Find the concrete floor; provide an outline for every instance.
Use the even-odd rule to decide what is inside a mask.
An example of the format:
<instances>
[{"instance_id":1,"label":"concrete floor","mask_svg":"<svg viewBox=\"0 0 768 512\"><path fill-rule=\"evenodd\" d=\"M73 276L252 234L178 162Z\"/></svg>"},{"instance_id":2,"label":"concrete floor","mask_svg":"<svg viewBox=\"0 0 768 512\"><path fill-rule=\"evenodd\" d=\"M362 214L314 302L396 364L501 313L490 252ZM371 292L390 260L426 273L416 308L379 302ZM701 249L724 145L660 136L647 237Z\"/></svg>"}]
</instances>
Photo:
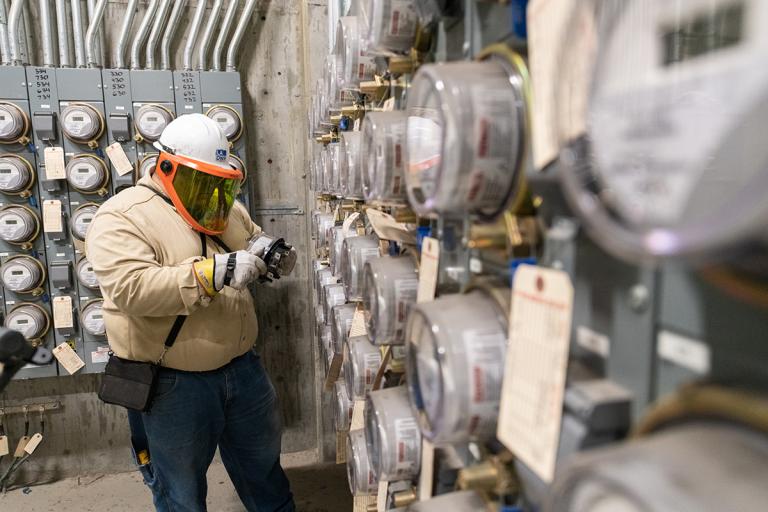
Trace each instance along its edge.
<instances>
[{"instance_id":1,"label":"concrete floor","mask_svg":"<svg viewBox=\"0 0 768 512\"><path fill-rule=\"evenodd\" d=\"M0 512L102 512L106 511L125 512L145 512L153 510L149 491L144 485L138 472L120 474L74 478L49 484L15 489L0 497ZM346 479L346 469L344 465L326 465L306 468L290 468L286 470L295 496L297 512L323 512L352 511L353 506ZM241 512L245 510L241 504L221 462L214 462L208 473L209 492L208 497L208 509L212 512Z\"/></svg>"}]
</instances>

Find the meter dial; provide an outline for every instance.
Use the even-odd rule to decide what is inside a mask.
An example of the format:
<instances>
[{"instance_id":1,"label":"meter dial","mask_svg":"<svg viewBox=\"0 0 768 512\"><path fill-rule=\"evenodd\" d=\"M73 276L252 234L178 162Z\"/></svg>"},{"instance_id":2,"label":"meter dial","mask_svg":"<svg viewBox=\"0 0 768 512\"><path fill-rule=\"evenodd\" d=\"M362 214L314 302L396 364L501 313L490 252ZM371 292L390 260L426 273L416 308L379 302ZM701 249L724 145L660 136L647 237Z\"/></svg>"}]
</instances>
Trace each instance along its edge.
<instances>
[{"instance_id":1,"label":"meter dial","mask_svg":"<svg viewBox=\"0 0 768 512\"><path fill-rule=\"evenodd\" d=\"M21 195L29 192L35 181L35 172L30 162L23 158L15 155L6 154L0 156L0 193L15 195Z\"/></svg>"},{"instance_id":2,"label":"meter dial","mask_svg":"<svg viewBox=\"0 0 768 512\"><path fill-rule=\"evenodd\" d=\"M90 290L97 291L99 290L99 282L92 265L86 258L82 258L77 262L76 271L78 281L81 285Z\"/></svg>"},{"instance_id":3,"label":"meter dial","mask_svg":"<svg viewBox=\"0 0 768 512\"><path fill-rule=\"evenodd\" d=\"M146 104L139 108L136 115L136 129L139 135L147 141L153 142L159 139L162 132L165 128L174 118L173 113L165 107L157 104Z\"/></svg>"},{"instance_id":4,"label":"meter dial","mask_svg":"<svg viewBox=\"0 0 768 512\"><path fill-rule=\"evenodd\" d=\"M74 238L80 241L85 241L88 230L98 209L98 205L91 203L86 203L77 208L72 214L71 225L71 230Z\"/></svg>"},{"instance_id":5,"label":"meter dial","mask_svg":"<svg viewBox=\"0 0 768 512\"><path fill-rule=\"evenodd\" d=\"M207 116L215 121L230 142L236 141L242 135L242 119L239 113L232 107L224 105L215 105L206 112Z\"/></svg>"},{"instance_id":6,"label":"meter dial","mask_svg":"<svg viewBox=\"0 0 768 512\"><path fill-rule=\"evenodd\" d=\"M65 136L74 142L86 144L99 138L104 130L104 122L103 117L99 111L90 105L82 103L72 103L65 107L61 113L61 122L63 131Z\"/></svg>"},{"instance_id":7,"label":"meter dial","mask_svg":"<svg viewBox=\"0 0 768 512\"><path fill-rule=\"evenodd\" d=\"M10 311L6 317L4 326L11 329L21 332L28 341L39 340L45 337L50 329L51 324L50 317L46 311L36 304L28 303L22 303Z\"/></svg>"},{"instance_id":8,"label":"meter dial","mask_svg":"<svg viewBox=\"0 0 768 512\"><path fill-rule=\"evenodd\" d=\"M109 181L109 171L105 162L96 156L80 154L69 160L66 166L66 179L71 186L82 193L91 194L98 193L102 194L106 193L106 187Z\"/></svg>"},{"instance_id":9,"label":"meter dial","mask_svg":"<svg viewBox=\"0 0 768 512\"><path fill-rule=\"evenodd\" d=\"M13 205L0 209L0 239L12 244L16 244L20 245L32 242L39 235L40 225L39 220L36 214L30 209L24 206Z\"/></svg>"},{"instance_id":10,"label":"meter dial","mask_svg":"<svg viewBox=\"0 0 768 512\"><path fill-rule=\"evenodd\" d=\"M27 134L29 127L29 119L25 112L15 105L11 103L0 103L0 143L6 144L16 142Z\"/></svg>"},{"instance_id":11,"label":"meter dial","mask_svg":"<svg viewBox=\"0 0 768 512\"><path fill-rule=\"evenodd\" d=\"M106 335L106 328L103 315L103 300L99 299L87 303L83 308L81 312L81 322L84 330L90 335L95 336L102 337Z\"/></svg>"},{"instance_id":12,"label":"meter dial","mask_svg":"<svg viewBox=\"0 0 768 512\"><path fill-rule=\"evenodd\" d=\"M723 250L766 240L768 176L768 147L762 135L768 126L768 33L763 28L768 21L768 3L755 0L735 2L730 0L654 0L611 2L587 1L577 3L569 32L578 36L564 38L555 98L557 126L561 150L561 178L566 196L594 239L613 254L633 261L675 257L722 258Z\"/></svg>"},{"instance_id":13,"label":"meter dial","mask_svg":"<svg viewBox=\"0 0 768 512\"><path fill-rule=\"evenodd\" d=\"M155 167L157 163L158 153L151 153L144 156L141 161L138 167L139 179L150 174Z\"/></svg>"},{"instance_id":14,"label":"meter dial","mask_svg":"<svg viewBox=\"0 0 768 512\"><path fill-rule=\"evenodd\" d=\"M18 293L32 293L41 288L44 284L46 277L45 269L39 260L30 256L22 255L9 258L3 263L0 275L3 284L6 289Z\"/></svg>"}]
</instances>

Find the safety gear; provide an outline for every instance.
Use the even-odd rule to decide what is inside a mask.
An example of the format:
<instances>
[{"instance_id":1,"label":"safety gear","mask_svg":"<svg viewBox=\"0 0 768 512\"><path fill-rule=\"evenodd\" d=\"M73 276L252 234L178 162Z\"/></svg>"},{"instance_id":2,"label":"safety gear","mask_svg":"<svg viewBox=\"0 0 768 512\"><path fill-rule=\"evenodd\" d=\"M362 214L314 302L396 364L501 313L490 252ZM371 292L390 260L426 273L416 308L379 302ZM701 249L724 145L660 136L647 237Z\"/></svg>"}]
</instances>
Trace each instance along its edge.
<instances>
[{"instance_id":1,"label":"safety gear","mask_svg":"<svg viewBox=\"0 0 768 512\"><path fill-rule=\"evenodd\" d=\"M195 230L211 235L221 234L226 228L229 215L243 180L243 173L229 165L229 143L215 121L201 114L189 114L181 116L169 124L154 145L160 151L155 171L166 192L179 213Z\"/></svg>"},{"instance_id":2,"label":"safety gear","mask_svg":"<svg viewBox=\"0 0 768 512\"><path fill-rule=\"evenodd\" d=\"M226 286L239 290L243 289L251 282L267 272L267 266L260 258L244 250L225 254L218 254L213 257L193 264L193 268L198 281L210 297L214 296Z\"/></svg>"},{"instance_id":3,"label":"safety gear","mask_svg":"<svg viewBox=\"0 0 768 512\"><path fill-rule=\"evenodd\" d=\"M263 273L260 278L260 282L272 281L274 279L279 279L283 276L290 275L294 267L297 260L297 252L293 246L287 243L281 238L275 238L266 234L262 233L248 241L248 252L262 259L266 265L267 271Z\"/></svg>"}]
</instances>

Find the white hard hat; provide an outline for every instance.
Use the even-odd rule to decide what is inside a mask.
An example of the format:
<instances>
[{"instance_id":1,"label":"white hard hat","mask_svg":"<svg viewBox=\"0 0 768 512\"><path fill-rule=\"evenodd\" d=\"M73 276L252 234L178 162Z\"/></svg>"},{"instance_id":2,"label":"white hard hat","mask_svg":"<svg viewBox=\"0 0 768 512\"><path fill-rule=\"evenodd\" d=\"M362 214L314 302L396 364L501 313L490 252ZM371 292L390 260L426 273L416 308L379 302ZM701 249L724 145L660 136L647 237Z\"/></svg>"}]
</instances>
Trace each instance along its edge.
<instances>
[{"instance_id":1,"label":"white hard hat","mask_svg":"<svg viewBox=\"0 0 768 512\"><path fill-rule=\"evenodd\" d=\"M216 122L203 114L193 113L180 116L167 125L160 137L153 145L159 150L179 156L227 168L231 168L228 162L229 156L229 143L226 137Z\"/></svg>"}]
</instances>

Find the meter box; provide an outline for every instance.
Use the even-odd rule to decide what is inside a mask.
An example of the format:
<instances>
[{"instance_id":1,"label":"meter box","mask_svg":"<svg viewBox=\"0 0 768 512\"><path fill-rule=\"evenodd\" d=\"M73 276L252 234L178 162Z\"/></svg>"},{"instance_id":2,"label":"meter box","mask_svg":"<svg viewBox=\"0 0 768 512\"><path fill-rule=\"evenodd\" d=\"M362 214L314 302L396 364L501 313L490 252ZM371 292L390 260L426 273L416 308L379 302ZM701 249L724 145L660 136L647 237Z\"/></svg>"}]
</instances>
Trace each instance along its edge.
<instances>
[{"instance_id":1,"label":"meter box","mask_svg":"<svg viewBox=\"0 0 768 512\"><path fill-rule=\"evenodd\" d=\"M115 193L134 184L138 165L137 143L134 139L135 132L134 127L133 105L131 91L131 73L126 69L104 69L102 72L105 113L107 128L107 142L108 146L107 155L112 167L112 175L113 189Z\"/></svg>"},{"instance_id":2,"label":"meter box","mask_svg":"<svg viewBox=\"0 0 768 512\"><path fill-rule=\"evenodd\" d=\"M157 151L153 144L157 140L164 129L176 116L176 110L173 79L172 71L158 70L131 70L130 75L134 137L137 149L137 178L141 177L143 172L148 171L156 160Z\"/></svg>"}]
</instances>

